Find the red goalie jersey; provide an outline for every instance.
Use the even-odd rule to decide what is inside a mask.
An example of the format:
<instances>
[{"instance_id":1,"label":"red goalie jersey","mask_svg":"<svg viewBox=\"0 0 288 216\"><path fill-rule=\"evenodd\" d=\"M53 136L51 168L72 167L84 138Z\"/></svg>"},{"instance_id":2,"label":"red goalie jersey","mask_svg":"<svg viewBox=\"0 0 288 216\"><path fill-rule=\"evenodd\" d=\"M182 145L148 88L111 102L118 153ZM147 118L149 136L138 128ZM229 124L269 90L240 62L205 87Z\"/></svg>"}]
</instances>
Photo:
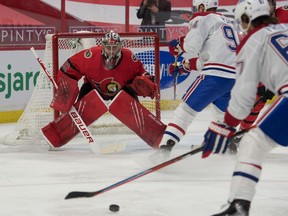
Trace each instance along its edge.
<instances>
[{"instance_id":1,"label":"red goalie jersey","mask_svg":"<svg viewBox=\"0 0 288 216\"><path fill-rule=\"evenodd\" d=\"M123 48L121 50L121 56L118 64L114 69L110 69L105 66L104 61L102 54L102 49L99 45L99 47L93 47L87 50L84 50L78 53L67 60L61 68L58 75L58 83L63 75L67 75L73 79L80 80L83 76L85 77L84 82L90 82L96 88L104 100L111 99L125 86L131 83L136 76L140 76L147 73L144 68L142 63L130 50Z\"/></svg>"},{"instance_id":2,"label":"red goalie jersey","mask_svg":"<svg viewBox=\"0 0 288 216\"><path fill-rule=\"evenodd\" d=\"M59 87L54 96L51 107L63 113L68 112L79 94L78 101L81 98L93 89L96 89L104 100L109 100L114 98L121 89L123 89L128 93L135 98L138 96L148 96L153 98L154 96L155 85L150 74L145 71L143 64L130 50L122 47L122 43L118 34L111 31L102 38L102 45L93 47L89 49L83 50L69 58L62 66L58 72L57 83ZM84 83L81 88L79 93L78 87L78 81L84 76Z\"/></svg>"}]
</instances>

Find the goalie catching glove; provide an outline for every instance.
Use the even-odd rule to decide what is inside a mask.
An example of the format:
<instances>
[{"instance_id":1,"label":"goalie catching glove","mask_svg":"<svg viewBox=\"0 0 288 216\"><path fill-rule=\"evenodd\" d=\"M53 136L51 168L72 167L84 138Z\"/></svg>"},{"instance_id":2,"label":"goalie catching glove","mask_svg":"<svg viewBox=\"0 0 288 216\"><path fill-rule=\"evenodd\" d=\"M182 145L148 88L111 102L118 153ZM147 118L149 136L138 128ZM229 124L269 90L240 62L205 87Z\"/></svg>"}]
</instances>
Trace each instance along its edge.
<instances>
[{"instance_id":1,"label":"goalie catching glove","mask_svg":"<svg viewBox=\"0 0 288 216\"><path fill-rule=\"evenodd\" d=\"M52 101L50 105L52 109L53 108L63 113L65 113L69 111L74 103L79 93L78 82L78 81L71 78L67 75L63 73L60 77L58 83L58 88L55 93Z\"/></svg>"},{"instance_id":2,"label":"goalie catching glove","mask_svg":"<svg viewBox=\"0 0 288 216\"><path fill-rule=\"evenodd\" d=\"M215 122L211 122L207 131L204 136L204 140L202 154L202 158L206 158L207 157L212 153L221 154L225 154L226 151L231 137L235 134L236 130L235 128L224 124L220 124Z\"/></svg>"},{"instance_id":3,"label":"goalie catching glove","mask_svg":"<svg viewBox=\"0 0 288 216\"><path fill-rule=\"evenodd\" d=\"M153 76L145 74L141 76L136 76L132 82L132 83L127 86L131 88L132 88L135 93L139 96L147 97L145 96L147 96L153 99L155 95L155 91L156 87L154 82L152 81L153 77Z\"/></svg>"}]
</instances>

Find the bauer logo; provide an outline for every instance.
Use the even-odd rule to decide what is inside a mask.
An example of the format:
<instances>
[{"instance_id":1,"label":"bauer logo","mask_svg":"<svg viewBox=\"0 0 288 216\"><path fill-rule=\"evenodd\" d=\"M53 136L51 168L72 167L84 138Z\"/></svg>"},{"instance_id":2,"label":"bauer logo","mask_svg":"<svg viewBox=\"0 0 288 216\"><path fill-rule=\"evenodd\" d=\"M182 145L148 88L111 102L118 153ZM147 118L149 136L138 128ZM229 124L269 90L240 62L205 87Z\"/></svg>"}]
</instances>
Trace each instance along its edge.
<instances>
[{"instance_id":1,"label":"bauer logo","mask_svg":"<svg viewBox=\"0 0 288 216\"><path fill-rule=\"evenodd\" d=\"M72 117L74 122L77 126L77 127L85 137L88 141L90 143L94 142L94 140L85 124L84 124L82 119L80 118L76 112L72 111L71 113L70 111L70 116Z\"/></svg>"}]
</instances>

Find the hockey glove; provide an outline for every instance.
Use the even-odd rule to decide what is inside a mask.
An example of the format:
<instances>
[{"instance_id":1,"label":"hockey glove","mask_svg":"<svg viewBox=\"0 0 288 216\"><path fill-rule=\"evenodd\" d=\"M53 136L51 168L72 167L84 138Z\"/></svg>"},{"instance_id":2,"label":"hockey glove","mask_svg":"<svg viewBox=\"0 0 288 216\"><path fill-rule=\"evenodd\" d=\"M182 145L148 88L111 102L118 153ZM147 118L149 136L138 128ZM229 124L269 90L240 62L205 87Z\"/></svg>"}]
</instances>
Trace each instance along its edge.
<instances>
[{"instance_id":1,"label":"hockey glove","mask_svg":"<svg viewBox=\"0 0 288 216\"><path fill-rule=\"evenodd\" d=\"M136 76L132 82L132 83L126 86L132 88L135 93L139 96L147 97L145 96L147 96L153 99L155 95L155 91L156 87L154 82L152 81L153 77L154 76L147 75L144 75L140 76Z\"/></svg>"},{"instance_id":2,"label":"hockey glove","mask_svg":"<svg viewBox=\"0 0 288 216\"><path fill-rule=\"evenodd\" d=\"M274 93L267 89L265 93L265 97L267 100L271 100L275 95Z\"/></svg>"},{"instance_id":3,"label":"hockey glove","mask_svg":"<svg viewBox=\"0 0 288 216\"><path fill-rule=\"evenodd\" d=\"M212 153L221 154L225 154L228 145L230 141L230 138L235 134L236 130L234 127L226 126L228 125L220 124L215 122L211 122L207 131L204 136L204 140L202 154L202 158L206 158L207 157Z\"/></svg>"},{"instance_id":4,"label":"hockey glove","mask_svg":"<svg viewBox=\"0 0 288 216\"><path fill-rule=\"evenodd\" d=\"M170 64L169 67L169 72L170 76L174 76L174 77L182 74L186 74L190 72L182 63L183 62L177 62L176 66L175 63Z\"/></svg>"},{"instance_id":5,"label":"hockey glove","mask_svg":"<svg viewBox=\"0 0 288 216\"><path fill-rule=\"evenodd\" d=\"M173 39L173 40L169 42L169 50L170 54L174 56L178 56L182 54L183 53L183 49L180 47L183 47L184 40L184 36L182 36L177 39Z\"/></svg>"},{"instance_id":6,"label":"hockey glove","mask_svg":"<svg viewBox=\"0 0 288 216\"><path fill-rule=\"evenodd\" d=\"M264 85L259 84L257 91L257 94L262 98L261 100L262 102L266 102L267 100L271 100L275 95L274 93L267 89L266 89Z\"/></svg>"}]
</instances>

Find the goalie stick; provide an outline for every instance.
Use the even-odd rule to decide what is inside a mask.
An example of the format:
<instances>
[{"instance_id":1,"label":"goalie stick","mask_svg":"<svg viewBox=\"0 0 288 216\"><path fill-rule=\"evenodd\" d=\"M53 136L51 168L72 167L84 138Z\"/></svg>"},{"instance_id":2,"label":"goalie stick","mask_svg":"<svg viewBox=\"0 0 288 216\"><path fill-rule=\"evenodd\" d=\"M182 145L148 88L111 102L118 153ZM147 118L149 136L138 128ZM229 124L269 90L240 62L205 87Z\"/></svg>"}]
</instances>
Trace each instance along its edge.
<instances>
[{"instance_id":1,"label":"goalie stick","mask_svg":"<svg viewBox=\"0 0 288 216\"><path fill-rule=\"evenodd\" d=\"M92 135L87 126L77 111L74 106L72 106L69 112L69 114L71 118L77 127L78 129L85 139L90 146L93 152L99 154L99 153L104 154L119 152L123 151L126 148L122 145L118 144L106 146L100 146L95 140ZM33 47L30 48L36 59L53 85L56 90L58 88L57 84L53 78L43 62L38 55Z\"/></svg>"},{"instance_id":2,"label":"goalie stick","mask_svg":"<svg viewBox=\"0 0 288 216\"><path fill-rule=\"evenodd\" d=\"M68 195L64 198L66 199L79 198L88 198L96 196L113 189L127 183L137 179L148 174L158 170L172 164L185 158L191 155L194 155L202 151L203 147L203 145L202 145L197 148L194 149L194 148L190 151L160 164L153 167L147 169L129 177L125 179L111 185L100 190L92 192L78 191L73 191L67 194ZM249 128L249 129L235 133L232 137L238 136L241 134L248 132L251 128Z\"/></svg>"}]
</instances>

